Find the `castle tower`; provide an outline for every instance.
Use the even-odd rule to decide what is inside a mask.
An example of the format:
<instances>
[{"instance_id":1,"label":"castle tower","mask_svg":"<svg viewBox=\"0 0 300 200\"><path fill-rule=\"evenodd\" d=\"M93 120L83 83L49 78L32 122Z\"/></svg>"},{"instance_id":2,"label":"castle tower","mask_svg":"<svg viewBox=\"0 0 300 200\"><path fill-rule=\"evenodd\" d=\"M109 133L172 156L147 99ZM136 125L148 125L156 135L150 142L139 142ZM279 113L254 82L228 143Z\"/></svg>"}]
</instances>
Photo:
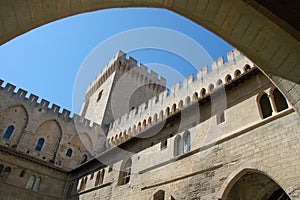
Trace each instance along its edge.
<instances>
[{"instance_id":1,"label":"castle tower","mask_svg":"<svg viewBox=\"0 0 300 200\"><path fill-rule=\"evenodd\" d=\"M131 110L136 108L141 104L154 96L156 96L165 89L166 83L165 78L161 77L159 78L157 73L153 72L152 70L148 71L148 68L141 64L138 66L136 60L130 57L127 60L125 52L119 51L98 75L95 79L89 86L86 92L85 99L81 109L81 116L101 125L106 131L109 124Z\"/></svg>"}]
</instances>

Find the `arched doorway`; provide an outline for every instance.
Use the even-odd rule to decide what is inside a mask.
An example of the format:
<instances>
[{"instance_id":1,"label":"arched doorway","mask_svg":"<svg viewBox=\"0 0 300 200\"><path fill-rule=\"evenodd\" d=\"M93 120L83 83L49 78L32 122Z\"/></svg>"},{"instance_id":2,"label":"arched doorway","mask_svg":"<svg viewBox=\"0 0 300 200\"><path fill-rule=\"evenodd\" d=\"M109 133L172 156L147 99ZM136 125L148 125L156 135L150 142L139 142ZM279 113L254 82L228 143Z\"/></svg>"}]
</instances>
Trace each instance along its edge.
<instances>
[{"instance_id":1,"label":"arched doorway","mask_svg":"<svg viewBox=\"0 0 300 200\"><path fill-rule=\"evenodd\" d=\"M248 171L246 172L242 172L234 178L232 180L228 185L221 199L224 200L291 200L282 187L276 183L273 179L266 175L258 171Z\"/></svg>"}]
</instances>

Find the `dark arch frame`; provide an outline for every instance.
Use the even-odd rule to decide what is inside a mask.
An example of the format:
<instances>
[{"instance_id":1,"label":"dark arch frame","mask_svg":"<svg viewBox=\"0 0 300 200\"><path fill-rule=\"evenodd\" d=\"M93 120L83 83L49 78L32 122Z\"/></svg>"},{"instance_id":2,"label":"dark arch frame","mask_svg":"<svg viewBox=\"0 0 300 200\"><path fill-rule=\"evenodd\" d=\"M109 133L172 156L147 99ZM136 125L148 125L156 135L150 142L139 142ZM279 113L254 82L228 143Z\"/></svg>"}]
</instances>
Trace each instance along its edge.
<instances>
[{"instance_id":1,"label":"dark arch frame","mask_svg":"<svg viewBox=\"0 0 300 200\"><path fill-rule=\"evenodd\" d=\"M118 185L124 185L129 183L131 178L132 159L130 157L125 159L124 159L121 165L120 172L119 171Z\"/></svg>"},{"instance_id":2,"label":"dark arch frame","mask_svg":"<svg viewBox=\"0 0 300 200\"><path fill-rule=\"evenodd\" d=\"M271 180L281 189L284 191L285 191L283 187L271 176L265 172L262 171L257 169L249 168L245 168L238 171L238 172L231 175L228 178L223 185L220 191L218 200L230 200L232 199L228 199L228 196L231 191L236 183L245 175L252 173L258 174ZM277 191L277 189L271 193L269 197L273 195L273 193Z\"/></svg>"}]
</instances>

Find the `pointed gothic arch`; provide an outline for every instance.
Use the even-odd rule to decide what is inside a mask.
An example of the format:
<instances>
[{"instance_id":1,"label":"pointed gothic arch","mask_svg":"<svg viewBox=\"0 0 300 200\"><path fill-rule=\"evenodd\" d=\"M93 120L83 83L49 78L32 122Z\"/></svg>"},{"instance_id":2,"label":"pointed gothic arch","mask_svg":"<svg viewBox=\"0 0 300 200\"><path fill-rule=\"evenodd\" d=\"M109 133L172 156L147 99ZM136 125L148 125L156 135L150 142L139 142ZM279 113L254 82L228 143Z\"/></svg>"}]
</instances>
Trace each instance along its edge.
<instances>
[{"instance_id":1,"label":"pointed gothic arch","mask_svg":"<svg viewBox=\"0 0 300 200\"><path fill-rule=\"evenodd\" d=\"M271 89L271 95L272 101L274 105L274 108L276 112L280 112L288 108L288 104L285 98L281 92L276 88L275 87L272 91Z\"/></svg>"},{"instance_id":2,"label":"pointed gothic arch","mask_svg":"<svg viewBox=\"0 0 300 200\"><path fill-rule=\"evenodd\" d=\"M163 190L158 190L153 196L153 200L164 200L165 198L165 191Z\"/></svg>"},{"instance_id":3,"label":"pointed gothic arch","mask_svg":"<svg viewBox=\"0 0 300 200\"><path fill-rule=\"evenodd\" d=\"M267 174L261 171L254 169L250 169L246 168L241 170L237 173L229 177L228 181L226 181L221 189L221 193L219 199L222 200L237 200L241 199L246 200L276 200L280 199L287 200L291 200L287 194L281 186L272 178Z\"/></svg>"},{"instance_id":4,"label":"pointed gothic arch","mask_svg":"<svg viewBox=\"0 0 300 200\"><path fill-rule=\"evenodd\" d=\"M50 160L51 159L55 159L59 146L62 135L62 130L60 124L55 120L49 120L44 122L37 128L36 135L38 139L39 137L39 141L37 141L35 145L35 149L39 143L42 148L38 149L40 150L45 150L45 152L52 152ZM48 140L50 141L51 139L51 142L47 142ZM43 139L44 141L41 140Z\"/></svg>"},{"instance_id":5,"label":"pointed gothic arch","mask_svg":"<svg viewBox=\"0 0 300 200\"><path fill-rule=\"evenodd\" d=\"M259 109L260 113L262 119L266 118L272 115L273 112L270 100L267 94L265 93L260 94L257 98L257 101L259 105Z\"/></svg>"},{"instance_id":6,"label":"pointed gothic arch","mask_svg":"<svg viewBox=\"0 0 300 200\"><path fill-rule=\"evenodd\" d=\"M2 112L0 114L1 121L0 122L0 130L1 138L5 139L7 144L12 147L18 145L21 139L25 129L27 127L29 116L28 118L28 113L24 106L20 105L15 105L7 108ZM19 120L14 120L17 119Z\"/></svg>"}]
</instances>

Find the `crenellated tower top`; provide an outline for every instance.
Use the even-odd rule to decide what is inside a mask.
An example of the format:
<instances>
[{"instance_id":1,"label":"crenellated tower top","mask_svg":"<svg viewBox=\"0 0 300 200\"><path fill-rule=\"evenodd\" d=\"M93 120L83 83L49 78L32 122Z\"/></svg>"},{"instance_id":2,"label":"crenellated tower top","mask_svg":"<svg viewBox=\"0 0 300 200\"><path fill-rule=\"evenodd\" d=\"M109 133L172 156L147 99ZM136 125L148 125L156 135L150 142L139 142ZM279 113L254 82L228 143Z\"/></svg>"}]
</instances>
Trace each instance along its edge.
<instances>
[{"instance_id":1,"label":"crenellated tower top","mask_svg":"<svg viewBox=\"0 0 300 200\"><path fill-rule=\"evenodd\" d=\"M144 102L157 95L166 88L166 79L160 76L155 72L149 69L143 64L138 64L137 60L131 57L127 58L125 52L119 51L91 83L87 89L85 97L85 101L82 106L81 115L99 124L105 129L115 119L120 117L124 114L137 107Z\"/></svg>"}]
</instances>

